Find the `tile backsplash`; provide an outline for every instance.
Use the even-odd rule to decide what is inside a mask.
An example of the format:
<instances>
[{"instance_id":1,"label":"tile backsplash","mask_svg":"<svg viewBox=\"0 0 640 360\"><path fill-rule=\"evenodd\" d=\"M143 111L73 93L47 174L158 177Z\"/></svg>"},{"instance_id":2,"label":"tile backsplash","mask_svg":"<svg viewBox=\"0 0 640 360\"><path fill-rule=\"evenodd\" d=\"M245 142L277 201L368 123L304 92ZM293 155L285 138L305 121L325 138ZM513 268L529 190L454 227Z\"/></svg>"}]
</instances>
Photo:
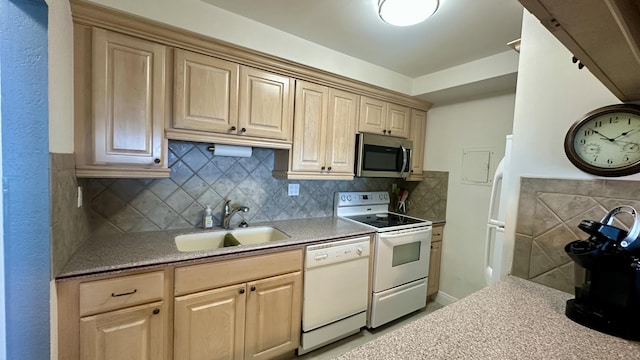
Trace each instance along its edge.
<instances>
[{"instance_id":1,"label":"tile backsplash","mask_svg":"<svg viewBox=\"0 0 640 360\"><path fill-rule=\"evenodd\" d=\"M75 162L73 154L64 154L50 153L50 207L51 218L50 225L51 247L51 269L52 277L59 273L72 255L87 238L89 231L89 225L84 208L77 208L77 194L78 182L75 175Z\"/></svg>"},{"instance_id":2,"label":"tile backsplash","mask_svg":"<svg viewBox=\"0 0 640 360\"><path fill-rule=\"evenodd\" d=\"M573 262L564 251L565 244L578 239L585 239L589 236L577 227L580 221L584 219L600 221L603 216L614 207L621 205L629 205L640 210L640 187L638 181L607 180L587 180L522 178L516 228L515 245L512 274L536 282L571 293L574 293L574 271ZM627 229L631 225L630 218L619 217L620 222L613 225Z\"/></svg>"},{"instance_id":3,"label":"tile backsplash","mask_svg":"<svg viewBox=\"0 0 640 360\"><path fill-rule=\"evenodd\" d=\"M254 147L252 156L247 158L214 156L207 149L207 144L176 141L169 141L169 165L172 173L169 179L88 179L83 182L87 190L91 233L100 234L200 227L202 212L206 205L212 206L216 228L221 222L221 212L225 200L229 199L234 206L244 205L250 208L249 212L236 214L232 220L233 227L244 218L249 224L253 222L327 216L333 215L333 197L335 191L364 191L383 190L390 191L393 183L401 187L412 187L416 189L410 198L414 215L443 220L446 207L446 185L447 173L435 172L431 174L426 171L427 179L420 183L406 183L397 179L375 178L356 178L352 181L320 180L280 180L272 177L274 150ZM288 183L300 184L300 196L288 197Z\"/></svg>"}]
</instances>

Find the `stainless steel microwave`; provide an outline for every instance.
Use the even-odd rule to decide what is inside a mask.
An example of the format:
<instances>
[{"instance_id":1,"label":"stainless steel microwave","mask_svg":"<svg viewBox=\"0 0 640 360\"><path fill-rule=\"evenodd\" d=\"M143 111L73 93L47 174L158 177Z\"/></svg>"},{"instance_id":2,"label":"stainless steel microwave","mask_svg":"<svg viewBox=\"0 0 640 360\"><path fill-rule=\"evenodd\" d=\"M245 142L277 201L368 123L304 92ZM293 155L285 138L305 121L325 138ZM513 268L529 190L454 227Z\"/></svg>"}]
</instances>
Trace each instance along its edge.
<instances>
[{"instance_id":1,"label":"stainless steel microwave","mask_svg":"<svg viewBox=\"0 0 640 360\"><path fill-rule=\"evenodd\" d=\"M375 177L398 178L404 178L409 175L411 167L412 140L410 140L381 135L360 133L356 135L356 149L355 174L359 177Z\"/></svg>"}]
</instances>

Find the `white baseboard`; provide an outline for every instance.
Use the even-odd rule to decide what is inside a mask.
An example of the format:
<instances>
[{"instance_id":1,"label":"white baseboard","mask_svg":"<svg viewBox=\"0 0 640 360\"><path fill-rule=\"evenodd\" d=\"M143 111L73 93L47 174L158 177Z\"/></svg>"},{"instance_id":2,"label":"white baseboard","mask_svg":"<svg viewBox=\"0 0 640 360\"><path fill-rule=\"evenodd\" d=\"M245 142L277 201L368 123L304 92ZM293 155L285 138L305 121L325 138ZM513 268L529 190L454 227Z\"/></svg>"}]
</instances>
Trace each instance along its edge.
<instances>
[{"instance_id":1,"label":"white baseboard","mask_svg":"<svg viewBox=\"0 0 640 360\"><path fill-rule=\"evenodd\" d=\"M459 300L459 299L456 298L442 291L438 291L434 300L436 302L444 306L449 305Z\"/></svg>"}]
</instances>

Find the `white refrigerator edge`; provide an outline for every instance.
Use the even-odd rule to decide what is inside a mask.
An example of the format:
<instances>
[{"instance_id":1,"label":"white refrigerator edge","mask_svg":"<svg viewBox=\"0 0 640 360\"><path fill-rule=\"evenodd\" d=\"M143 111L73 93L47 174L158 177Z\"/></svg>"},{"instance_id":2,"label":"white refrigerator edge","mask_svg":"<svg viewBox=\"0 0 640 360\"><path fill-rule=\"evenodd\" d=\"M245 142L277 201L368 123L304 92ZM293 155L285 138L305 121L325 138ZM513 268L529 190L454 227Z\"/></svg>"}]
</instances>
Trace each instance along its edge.
<instances>
[{"instance_id":1,"label":"white refrigerator edge","mask_svg":"<svg viewBox=\"0 0 640 360\"><path fill-rule=\"evenodd\" d=\"M507 176L511 155L511 149L513 140L512 135L506 135L505 155L497 166L493 181L489 206L489 211L485 241L484 264L484 275L486 284L490 285L507 276L509 270L506 265L505 256L505 236L504 231L507 204L508 184L509 177Z\"/></svg>"}]
</instances>

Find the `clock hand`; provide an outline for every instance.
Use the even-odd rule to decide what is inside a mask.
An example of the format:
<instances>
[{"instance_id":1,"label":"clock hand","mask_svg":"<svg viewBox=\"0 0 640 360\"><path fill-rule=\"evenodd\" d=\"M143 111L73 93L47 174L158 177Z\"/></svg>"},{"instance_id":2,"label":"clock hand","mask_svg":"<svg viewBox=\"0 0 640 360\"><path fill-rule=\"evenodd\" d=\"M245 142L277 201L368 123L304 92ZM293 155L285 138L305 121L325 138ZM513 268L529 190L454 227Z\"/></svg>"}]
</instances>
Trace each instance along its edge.
<instances>
[{"instance_id":1,"label":"clock hand","mask_svg":"<svg viewBox=\"0 0 640 360\"><path fill-rule=\"evenodd\" d=\"M610 138L596 130L589 128L588 129L601 136L602 138L611 142L615 141L615 139Z\"/></svg>"},{"instance_id":2,"label":"clock hand","mask_svg":"<svg viewBox=\"0 0 640 360\"><path fill-rule=\"evenodd\" d=\"M637 129L632 129L632 130L624 132L623 133L619 135L612 139L614 140L619 138L620 137L625 136L632 132L636 130Z\"/></svg>"}]
</instances>

